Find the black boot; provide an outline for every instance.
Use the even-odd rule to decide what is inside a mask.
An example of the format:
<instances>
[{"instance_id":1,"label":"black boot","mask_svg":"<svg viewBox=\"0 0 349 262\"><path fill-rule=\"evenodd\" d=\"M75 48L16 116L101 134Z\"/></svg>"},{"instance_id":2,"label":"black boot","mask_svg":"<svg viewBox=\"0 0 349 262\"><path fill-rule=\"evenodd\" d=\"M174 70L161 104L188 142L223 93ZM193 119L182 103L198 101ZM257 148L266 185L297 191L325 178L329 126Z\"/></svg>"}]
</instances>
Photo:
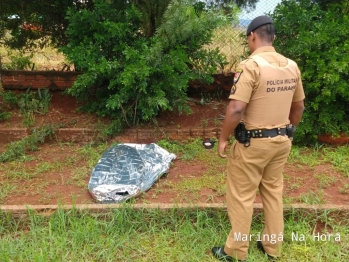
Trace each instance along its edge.
<instances>
[{"instance_id":1,"label":"black boot","mask_svg":"<svg viewBox=\"0 0 349 262\"><path fill-rule=\"evenodd\" d=\"M257 241L257 246L258 250L260 250L263 254L267 254L268 258L268 260L273 261L277 261L278 259L278 258L273 256L266 253L266 251L265 251L261 241Z\"/></svg>"},{"instance_id":2,"label":"black boot","mask_svg":"<svg viewBox=\"0 0 349 262\"><path fill-rule=\"evenodd\" d=\"M224 248L225 247L213 247L212 249L212 253L214 257L222 261L231 262L245 262L245 260L238 260L233 258L225 253Z\"/></svg>"}]
</instances>

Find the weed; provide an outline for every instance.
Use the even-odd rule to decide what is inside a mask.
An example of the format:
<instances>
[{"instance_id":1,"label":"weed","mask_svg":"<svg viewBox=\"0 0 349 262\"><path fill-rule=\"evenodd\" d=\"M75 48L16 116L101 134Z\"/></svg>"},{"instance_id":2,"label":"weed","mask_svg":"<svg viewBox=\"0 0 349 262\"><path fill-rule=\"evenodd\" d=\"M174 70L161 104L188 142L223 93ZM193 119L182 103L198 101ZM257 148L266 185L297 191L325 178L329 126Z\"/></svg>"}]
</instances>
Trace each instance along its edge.
<instances>
[{"instance_id":1,"label":"weed","mask_svg":"<svg viewBox=\"0 0 349 262\"><path fill-rule=\"evenodd\" d=\"M213 122L214 120L214 126L218 126L220 124L220 120L218 118L214 118Z\"/></svg>"},{"instance_id":2,"label":"weed","mask_svg":"<svg viewBox=\"0 0 349 262\"><path fill-rule=\"evenodd\" d=\"M39 162L41 163L37 164L35 171L38 174L48 172L54 169L54 165L50 164L52 163L46 162Z\"/></svg>"},{"instance_id":3,"label":"weed","mask_svg":"<svg viewBox=\"0 0 349 262\"><path fill-rule=\"evenodd\" d=\"M208 120L207 119L203 119L202 122L202 126L203 128L207 128L208 126Z\"/></svg>"},{"instance_id":4,"label":"weed","mask_svg":"<svg viewBox=\"0 0 349 262\"><path fill-rule=\"evenodd\" d=\"M1 92L0 93L0 102L1 106L5 109L12 109L17 107L18 105L18 100L16 94L11 91L3 91Z\"/></svg>"},{"instance_id":5,"label":"weed","mask_svg":"<svg viewBox=\"0 0 349 262\"><path fill-rule=\"evenodd\" d=\"M8 120L11 116L11 113L10 112L0 112L0 121L4 120ZM0 106L0 111L1 111L1 107Z\"/></svg>"},{"instance_id":6,"label":"weed","mask_svg":"<svg viewBox=\"0 0 349 262\"><path fill-rule=\"evenodd\" d=\"M213 99L210 93L201 93L201 97L200 104L203 105L208 104L206 103L210 103L214 100Z\"/></svg>"},{"instance_id":7,"label":"weed","mask_svg":"<svg viewBox=\"0 0 349 262\"><path fill-rule=\"evenodd\" d=\"M46 193L42 196L41 197L39 200L40 203L42 204L46 204L46 205L50 203L53 198L55 198L55 197L52 193L52 192L50 193Z\"/></svg>"},{"instance_id":8,"label":"weed","mask_svg":"<svg viewBox=\"0 0 349 262\"><path fill-rule=\"evenodd\" d=\"M8 183L0 183L0 204L2 203L3 199L10 195L10 194L16 190L16 186L12 185Z\"/></svg>"},{"instance_id":9,"label":"weed","mask_svg":"<svg viewBox=\"0 0 349 262\"><path fill-rule=\"evenodd\" d=\"M208 174L204 174L203 176L197 177L192 177L188 176L184 178L180 181L173 185L172 189L186 194L190 192L191 193L199 192L203 189L206 188L211 189L217 192L219 196L221 196L225 194L225 177L224 173L222 174L214 174L216 175Z\"/></svg>"},{"instance_id":10,"label":"weed","mask_svg":"<svg viewBox=\"0 0 349 262\"><path fill-rule=\"evenodd\" d=\"M0 162L6 162L21 158L25 156L26 150L33 150L31 151L37 150L37 144L42 143L44 142L46 137L50 137L55 134L55 130L59 127L51 125L47 125L42 127L34 129L33 128L31 135L30 135L26 137L21 140L12 142L7 145L6 147L6 151L0 154Z\"/></svg>"},{"instance_id":11,"label":"weed","mask_svg":"<svg viewBox=\"0 0 349 262\"><path fill-rule=\"evenodd\" d=\"M286 176L286 182L287 180L289 184L288 188L291 190L293 190L301 188L303 185L304 178L300 177L292 176L293 177L289 176Z\"/></svg>"},{"instance_id":12,"label":"weed","mask_svg":"<svg viewBox=\"0 0 349 262\"><path fill-rule=\"evenodd\" d=\"M349 177L349 146L341 146L334 149L332 148L325 148L324 151L325 154L324 159L329 162L340 172L346 177Z\"/></svg>"},{"instance_id":13,"label":"weed","mask_svg":"<svg viewBox=\"0 0 349 262\"><path fill-rule=\"evenodd\" d=\"M288 160L289 163L298 163L311 167L318 165L321 163L321 158L322 154L320 149L318 150L311 149L304 147L293 146L290 153Z\"/></svg>"},{"instance_id":14,"label":"weed","mask_svg":"<svg viewBox=\"0 0 349 262\"><path fill-rule=\"evenodd\" d=\"M31 91L30 92L31 87L29 87L26 92L27 93L19 95L19 100L18 102L21 113L24 114L29 112L43 114L47 114L48 110L52 96L52 94L50 94L49 89L38 90L36 93Z\"/></svg>"},{"instance_id":15,"label":"weed","mask_svg":"<svg viewBox=\"0 0 349 262\"><path fill-rule=\"evenodd\" d=\"M341 187L338 189L339 193L344 194L349 194L349 184L344 184L343 187Z\"/></svg>"},{"instance_id":16,"label":"weed","mask_svg":"<svg viewBox=\"0 0 349 262\"><path fill-rule=\"evenodd\" d=\"M9 91L1 91L0 89L0 121L9 119L11 117L11 113L6 111L16 107L17 105L17 98L15 94L13 92Z\"/></svg>"},{"instance_id":17,"label":"weed","mask_svg":"<svg viewBox=\"0 0 349 262\"><path fill-rule=\"evenodd\" d=\"M289 202L294 203L303 203L311 205L318 204L316 205L324 204L327 202L325 198L325 195L323 191L321 190L320 190L316 192L312 191L307 192L309 193L304 193L298 196L299 197L290 198L291 201Z\"/></svg>"},{"instance_id":18,"label":"weed","mask_svg":"<svg viewBox=\"0 0 349 262\"><path fill-rule=\"evenodd\" d=\"M120 120L113 120L110 124L106 125L100 122L97 123L94 127L95 133L94 140L97 141L108 141L106 140L114 135L120 134L123 129L123 126Z\"/></svg>"},{"instance_id":19,"label":"weed","mask_svg":"<svg viewBox=\"0 0 349 262\"><path fill-rule=\"evenodd\" d=\"M314 177L318 179L320 183L320 188L328 188L330 186L336 185L335 184L337 180L338 179L334 176L333 176L326 174L315 174L315 176Z\"/></svg>"},{"instance_id":20,"label":"weed","mask_svg":"<svg viewBox=\"0 0 349 262\"><path fill-rule=\"evenodd\" d=\"M24 126L29 127L35 125L35 116L33 112L29 111L23 113L24 118L23 121Z\"/></svg>"},{"instance_id":21,"label":"weed","mask_svg":"<svg viewBox=\"0 0 349 262\"><path fill-rule=\"evenodd\" d=\"M72 172L72 178L74 182L73 182L76 186L86 188L86 182L83 180L85 179L89 176L90 172L90 169L86 167L80 167L76 169Z\"/></svg>"},{"instance_id":22,"label":"weed","mask_svg":"<svg viewBox=\"0 0 349 262\"><path fill-rule=\"evenodd\" d=\"M38 89L37 94L38 94L39 104L39 109L38 111L43 114L46 114L48 111L51 99L52 99L52 93L51 95L49 89Z\"/></svg>"}]
</instances>

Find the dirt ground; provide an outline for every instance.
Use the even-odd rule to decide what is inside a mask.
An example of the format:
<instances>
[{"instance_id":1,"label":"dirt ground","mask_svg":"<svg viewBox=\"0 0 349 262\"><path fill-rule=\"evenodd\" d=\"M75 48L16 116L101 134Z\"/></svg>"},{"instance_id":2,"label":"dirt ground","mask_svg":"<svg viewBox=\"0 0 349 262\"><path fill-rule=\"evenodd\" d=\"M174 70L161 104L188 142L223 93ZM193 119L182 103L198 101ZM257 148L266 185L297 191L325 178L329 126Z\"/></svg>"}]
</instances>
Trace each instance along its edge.
<instances>
[{"instance_id":1,"label":"dirt ground","mask_svg":"<svg viewBox=\"0 0 349 262\"><path fill-rule=\"evenodd\" d=\"M65 144L53 142L44 143L40 147L40 151L28 152L29 160L22 163L3 163L0 169L0 194L0 203L5 205L36 204L67 204L96 203L87 190L91 169L83 157L71 158L82 145L65 143ZM340 193L339 189L349 184L349 178L345 178L328 163L312 166L307 166L291 163L287 163L285 168L284 191L285 198L292 202L309 202L313 198L319 198L320 203L349 204L349 194ZM222 182L222 186L219 190L206 188L194 192L173 190L172 185L190 179L201 178L210 165L198 160L186 161L179 158L174 160L168 173L158 180L151 189L136 198L136 203L221 203L225 201L224 190L224 178ZM215 127L220 128L227 104L227 100L210 102L204 105L200 105L200 97L193 96L193 100L189 103L192 109L192 113L188 115L184 114L180 115L174 112L162 112L157 119L157 125L168 128L202 128ZM49 113L45 115L37 115L35 119L36 125L61 122L65 122L65 127L77 127L94 128L99 123L109 123L108 119L99 119L95 116L76 111L80 104L72 97L55 92L51 101ZM11 120L0 122L0 128L14 128L23 127L23 118L19 111L14 111ZM54 163L56 168L44 168L40 173L38 167L44 163ZM321 177L332 177L331 183L322 184ZM224 174L225 163L217 168L217 174ZM1 199L1 192L5 192L4 188L12 192ZM154 123L144 123L141 127L150 129ZM261 202L258 192L255 202ZM9 175L9 167L14 171ZM209 154L216 154L214 149ZM6 145L1 145L3 151ZM36 173L31 177L31 171Z\"/></svg>"}]
</instances>

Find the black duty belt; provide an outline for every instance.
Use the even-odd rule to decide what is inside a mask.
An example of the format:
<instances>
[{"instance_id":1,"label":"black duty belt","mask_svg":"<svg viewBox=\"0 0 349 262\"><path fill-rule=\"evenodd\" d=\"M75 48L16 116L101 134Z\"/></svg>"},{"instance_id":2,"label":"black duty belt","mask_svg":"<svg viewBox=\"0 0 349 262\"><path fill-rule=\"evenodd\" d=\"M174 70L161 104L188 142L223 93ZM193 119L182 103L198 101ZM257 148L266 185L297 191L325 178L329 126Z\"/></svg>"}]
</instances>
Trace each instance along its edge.
<instances>
[{"instance_id":1,"label":"black duty belt","mask_svg":"<svg viewBox=\"0 0 349 262\"><path fill-rule=\"evenodd\" d=\"M247 136L253 138L261 138L274 137L279 135L283 136L287 135L287 133L286 128L275 128L273 129L261 129L251 130L247 130Z\"/></svg>"},{"instance_id":2,"label":"black duty belt","mask_svg":"<svg viewBox=\"0 0 349 262\"><path fill-rule=\"evenodd\" d=\"M249 147L251 138L262 138L275 137L279 135L283 136L287 135L290 139L291 140L293 139L293 135L296 130L296 126L290 124L286 126L286 128L263 129L247 130L243 122L240 122L237 126L234 131L235 135L235 139L240 143L244 144L245 147Z\"/></svg>"}]
</instances>

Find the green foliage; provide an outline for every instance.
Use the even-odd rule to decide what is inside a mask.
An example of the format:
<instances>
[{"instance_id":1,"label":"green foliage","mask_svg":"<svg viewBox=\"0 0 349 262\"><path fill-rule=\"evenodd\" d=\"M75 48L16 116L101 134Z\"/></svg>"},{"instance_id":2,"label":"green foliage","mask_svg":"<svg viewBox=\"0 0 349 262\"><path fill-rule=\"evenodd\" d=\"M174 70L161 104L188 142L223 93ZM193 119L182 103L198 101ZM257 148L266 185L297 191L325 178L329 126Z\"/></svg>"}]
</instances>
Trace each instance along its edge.
<instances>
[{"instance_id":1,"label":"green foliage","mask_svg":"<svg viewBox=\"0 0 349 262\"><path fill-rule=\"evenodd\" d=\"M65 31L69 22L65 17L68 8L75 8L76 10L85 9L85 8L90 9L93 7L93 0L87 0L83 1L75 0L61 0L39 1L7 0L1 0L0 17L0 43L13 48L29 48L38 47L43 48L46 44L50 43L56 46L61 46L66 44L66 38ZM4 37L8 31L10 33L10 37Z\"/></svg>"},{"instance_id":2,"label":"green foliage","mask_svg":"<svg viewBox=\"0 0 349 262\"><path fill-rule=\"evenodd\" d=\"M136 125L139 121L151 119L162 110L169 110L188 111L186 91L189 80L198 79L208 82L212 81L211 74L224 58L218 54L218 50L208 51L200 49L203 45L209 43L213 29L228 21L226 17L210 11L199 10L195 8L194 1L172 1L168 7L162 19L162 23L153 37L149 38L142 32L142 15L136 7L127 2L119 1L105 1L97 0L93 11L83 10L77 12L71 8L68 13L69 26L67 32L69 39L69 44L62 50L78 69L85 73L80 75L69 92L80 100L89 100L84 109L90 112L95 112L102 116L109 115L115 118L119 118L129 126Z\"/></svg>"},{"instance_id":3,"label":"green foliage","mask_svg":"<svg viewBox=\"0 0 349 262\"><path fill-rule=\"evenodd\" d=\"M305 0L303 1L283 1L275 10L273 16L277 31L277 36L275 44L276 49L281 51L281 53L297 62L302 73L303 83L306 95L305 103L306 107L302 121L297 130L296 141L302 141L311 142L315 140L318 134L328 133L335 134L349 131L349 110L348 106L349 98L349 86L348 82L349 74L349 32L347 26L349 23L349 3L345 0L338 4L328 4L325 10L320 9L320 5L313 3L315 1Z\"/></svg>"},{"instance_id":4,"label":"green foliage","mask_svg":"<svg viewBox=\"0 0 349 262\"><path fill-rule=\"evenodd\" d=\"M17 98L15 94L13 92L9 91L0 91L0 121L3 120L9 119L11 115L11 113L7 111L13 108L17 107Z\"/></svg>"},{"instance_id":5,"label":"green foliage","mask_svg":"<svg viewBox=\"0 0 349 262\"><path fill-rule=\"evenodd\" d=\"M138 10L142 13L141 19L142 21L142 29L145 36L149 38L150 37L154 35L156 31L156 27L157 29L161 23L162 17L168 5L171 1L172 0L133 0L133 2Z\"/></svg>"},{"instance_id":6,"label":"green foliage","mask_svg":"<svg viewBox=\"0 0 349 262\"><path fill-rule=\"evenodd\" d=\"M52 96L52 94L50 94L49 89L40 89L39 88L37 92L33 92L29 90L32 88L28 88L26 92L27 93L21 94L19 95L19 99L18 103L22 114L29 112L33 113L46 114L48 111L50 103Z\"/></svg>"},{"instance_id":7,"label":"green foliage","mask_svg":"<svg viewBox=\"0 0 349 262\"><path fill-rule=\"evenodd\" d=\"M9 70L22 70L29 69L33 70L35 65L31 62L32 57L33 59L33 54L28 55L24 55L23 52L19 52L18 54L13 54L9 52L9 57L11 61L10 63L4 63L0 66L2 66L2 69Z\"/></svg>"},{"instance_id":8,"label":"green foliage","mask_svg":"<svg viewBox=\"0 0 349 262\"><path fill-rule=\"evenodd\" d=\"M29 150L33 151L37 149L37 145L43 143L47 137L51 137L59 126L47 125L39 128L33 129L30 135L20 140L9 143L6 147L6 151L0 154L0 162L7 162L15 160L25 156L26 151Z\"/></svg>"}]
</instances>

